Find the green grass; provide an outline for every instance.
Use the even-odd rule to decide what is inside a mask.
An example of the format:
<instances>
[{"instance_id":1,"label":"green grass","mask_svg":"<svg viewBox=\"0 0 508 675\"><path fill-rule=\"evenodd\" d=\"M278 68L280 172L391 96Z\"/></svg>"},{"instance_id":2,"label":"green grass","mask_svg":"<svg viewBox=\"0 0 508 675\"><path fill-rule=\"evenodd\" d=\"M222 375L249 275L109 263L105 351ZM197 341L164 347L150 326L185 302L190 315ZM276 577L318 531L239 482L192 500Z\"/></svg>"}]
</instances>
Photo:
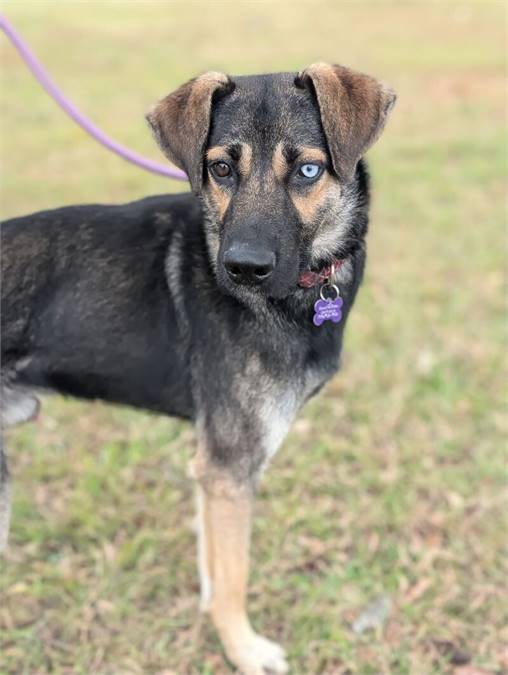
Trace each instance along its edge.
<instances>
[{"instance_id":1,"label":"green grass","mask_svg":"<svg viewBox=\"0 0 508 675\"><path fill-rule=\"evenodd\" d=\"M499 673L508 668L506 518L506 409L503 388L505 358L503 198L506 173L503 3L368 3L18 2L4 3L4 8L67 94L102 127L118 140L153 158L160 158L143 122L143 113L155 100L200 70L220 69L236 73L296 69L316 60L339 61L387 79L400 98L384 137L369 155L375 185L368 274L348 327L343 371L301 415L263 483L256 512L250 605L255 626L288 646L292 672L299 675L467 673L451 662L461 648L478 673ZM193 430L185 424L125 409L54 399L45 401L41 422L9 432L8 444L15 491L11 543L0 573L0 673L220 675L229 671L211 627L198 622L192 490L184 467L194 448ZM143 172L104 151L67 120L32 80L12 49L1 39L2 212L8 216L76 202L126 200L183 187ZM366 605L381 594L390 595L393 609L383 629L357 637L350 625Z\"/></svg>"}]
</instances>

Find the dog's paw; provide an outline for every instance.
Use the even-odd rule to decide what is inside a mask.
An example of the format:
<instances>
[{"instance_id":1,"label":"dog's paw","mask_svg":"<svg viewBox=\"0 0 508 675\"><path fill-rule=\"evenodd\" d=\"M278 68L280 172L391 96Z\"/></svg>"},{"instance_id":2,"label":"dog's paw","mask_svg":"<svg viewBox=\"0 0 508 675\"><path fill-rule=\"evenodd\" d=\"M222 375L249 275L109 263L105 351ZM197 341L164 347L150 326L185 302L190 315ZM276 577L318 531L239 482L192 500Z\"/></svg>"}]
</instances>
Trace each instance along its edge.
<instances>
[{"instance_id":1,"label":"dog's paw","mask_svg":"<svg viewBox=\"0 0 508 675\"><path fill-rule=\"evenodd\" d=\"M250 635L234 645L230 645L227 651L230 659L243 675L276 675L288 673L288 666L285 656L284 649L279 645L253 632Z\"/></svg>"}]
</instances>

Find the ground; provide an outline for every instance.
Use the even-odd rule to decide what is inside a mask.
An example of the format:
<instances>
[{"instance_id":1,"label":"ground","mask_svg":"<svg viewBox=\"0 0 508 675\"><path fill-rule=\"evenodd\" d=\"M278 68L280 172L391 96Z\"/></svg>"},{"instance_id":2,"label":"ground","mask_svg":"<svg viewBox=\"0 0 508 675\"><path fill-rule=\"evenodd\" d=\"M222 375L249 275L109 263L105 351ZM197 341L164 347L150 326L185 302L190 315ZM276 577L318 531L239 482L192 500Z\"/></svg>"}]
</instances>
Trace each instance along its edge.
<instances>
[{"instance_id":1,"label":"ground","mask_svg":"<svg viewBox=\"0 0 508 675\"><path fill-rule=\"evenodd\" d=\"M250 604L255 627L288 646L292 672L298 675L500 673L508 670L506 519L506 409L503 396L505 330L503 272L505 159L504 2L209 3L149 2L30 3L4 1L3 8L65 91L99 126L128 146L163 161L142 121L148 105L197 72L212 68L237 73L297 69L317 60L338 61L386 79L400 96L384 136L369 155L375 188L367 277L348 325L343 371L301 415L262 485L255 518ZM9 432L8 447L15 488L10 548L0 566L0 673L220 675L230 672L211 626L198 622L192 492L185 468L195 442L189 425L126 409L54 399L45 401L39 422ZM129 200L186 186L145 173L106 152L63 116L31 78L12 48L1 38L2 210L4 217L76 202ZM388 617L378 616L376 629L359 634L351 628L367 606L383 597Z\"/></svg>"}]
</instances>

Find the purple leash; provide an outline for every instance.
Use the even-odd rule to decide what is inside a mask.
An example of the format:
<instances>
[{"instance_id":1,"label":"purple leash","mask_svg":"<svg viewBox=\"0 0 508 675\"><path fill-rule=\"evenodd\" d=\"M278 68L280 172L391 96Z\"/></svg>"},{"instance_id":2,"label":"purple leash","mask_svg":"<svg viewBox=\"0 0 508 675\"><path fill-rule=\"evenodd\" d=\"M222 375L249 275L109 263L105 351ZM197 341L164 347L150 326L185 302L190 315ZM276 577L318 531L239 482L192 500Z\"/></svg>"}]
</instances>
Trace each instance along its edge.
<instances>
[{"instance_id":1,"label":"purple leash","mask_svg":"<svg viewBox=\"0 0 508 675\"><path fill-rule=\"evenodd\" d=\"M177 180L188 180L187 175L178 169L165 165L144 157L113 140L80 112L64 95L55 84L23 40L4 15L0 15L0 27L15 47L29 69L40 84L53 99L80 127L97 141L111 151L122 157L126 160L148 171Z\"/></svg>"}]
</instances>

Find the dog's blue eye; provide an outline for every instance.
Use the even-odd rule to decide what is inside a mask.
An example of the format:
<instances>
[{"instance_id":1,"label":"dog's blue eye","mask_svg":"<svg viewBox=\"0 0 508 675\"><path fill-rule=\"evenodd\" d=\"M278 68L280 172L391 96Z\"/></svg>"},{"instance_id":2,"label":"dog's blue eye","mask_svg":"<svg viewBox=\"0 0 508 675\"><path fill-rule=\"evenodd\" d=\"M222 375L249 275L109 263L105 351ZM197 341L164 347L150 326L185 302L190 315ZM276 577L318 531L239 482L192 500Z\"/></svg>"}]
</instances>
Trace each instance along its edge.
<instances>
[{"instance_id":1,"label":"dog's blue eye","mask_svg":"<svg viewBox=\"0 0 508 675\"><path fill-rule=\"evenodd\" d=\"M299 176L309 179L313 179L317 177L321 173L322 169L320 165L308 163L300 166L298 173Z\"/></svg>"}]
</instances>

